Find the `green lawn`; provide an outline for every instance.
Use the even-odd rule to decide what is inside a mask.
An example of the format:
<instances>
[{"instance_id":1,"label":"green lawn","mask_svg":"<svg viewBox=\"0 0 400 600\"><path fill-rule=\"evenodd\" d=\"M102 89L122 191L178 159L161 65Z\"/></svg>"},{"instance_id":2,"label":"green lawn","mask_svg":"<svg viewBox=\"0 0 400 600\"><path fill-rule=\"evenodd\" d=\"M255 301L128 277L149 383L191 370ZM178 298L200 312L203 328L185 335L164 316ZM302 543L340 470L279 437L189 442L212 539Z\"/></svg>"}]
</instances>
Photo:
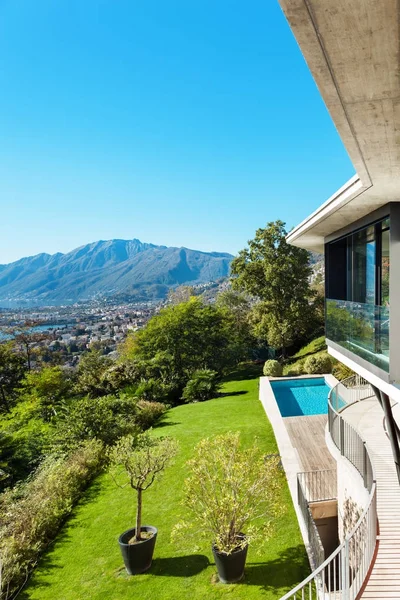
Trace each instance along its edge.
<instances>
[{"instance_id":1,"label":"green lawn","mask_svg":"<svg viewBox=\"0 0 400 600\"><path fill-rule=\"evenodd\" d=\"M287 506L286 514L278 521L275 534L259 556L254 548L249 549L244 583L226 586L217 582L209 543L200 542L194 553L175 548L170 540L170 531L184 510L180 505L186 460L192 455L193 447L201 438L230 430L241 431L243 441L249 445L256 436L265 453L276 453L277 449L272 429L258 400L258 378L247 379L239 373L235 381L225 382L223 391L228 395L207 402L182 406L172 409L164 425L156 430L157 435L171 435L179 439L181 446L180 453L173 467L166 471L164 478L144 495L144 523L157 526L159 531L152 568L147 574L130 577L124 571L117 541L119 534L133 525L135 506L133 492L129 489L119 490L107 474L100 477L88 491L52 547L43 558L24 592L18 597L28 600L115 600L136 598L142 600L208 600L226 598L251 600L257 598L276 599L306 576L309 567L287 486L282 491L282 503Z\"/></svg>"}]
</instances>

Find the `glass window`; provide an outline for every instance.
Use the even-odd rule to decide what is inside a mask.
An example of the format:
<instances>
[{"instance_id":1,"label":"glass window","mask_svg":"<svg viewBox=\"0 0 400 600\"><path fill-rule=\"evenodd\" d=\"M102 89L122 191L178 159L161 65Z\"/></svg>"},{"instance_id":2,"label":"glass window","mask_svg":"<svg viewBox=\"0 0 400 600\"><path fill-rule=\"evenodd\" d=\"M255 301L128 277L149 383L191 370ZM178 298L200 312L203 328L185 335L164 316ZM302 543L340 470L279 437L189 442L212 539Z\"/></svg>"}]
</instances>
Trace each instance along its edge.
<instances>
[{"instance_id":1,"label":"glass window","mask_svg":"<svg viewBox=\"0 0 400 600\"><path fill-rule=\"evenodd\" d=\"M380 282L381 286L380 297L380 305L385 306L389 306L389 283L390 261L390 234L389 229L385 229L387 230L382 231L381 242L381 253L380 276Z\"/></svg>"},{"instance_id":2,"label":"glass window","mask_svg":"<svg viewBox=\"0 0 400 600\"><path fill-rule=\"evenodd\" d=\"M327 337L385 371L389 371L389 332L390 326L389 313L390 233L390 222L387 218L337 240L327 246L327 272L326 329Z\"/></svg>"},{"instance_id":3,"label":"glass window","mask_svg":"<svg viewBox=\"0 0 400 600\"><path fill-rule=\"evenodd\" d=\"M376 253L375 226L372 226L357 232L353 236L352 263L352 271L351 275L352 287L352 301L359 302L365 304L375 304L375 275Z\"/></svg>"}]
</instances>

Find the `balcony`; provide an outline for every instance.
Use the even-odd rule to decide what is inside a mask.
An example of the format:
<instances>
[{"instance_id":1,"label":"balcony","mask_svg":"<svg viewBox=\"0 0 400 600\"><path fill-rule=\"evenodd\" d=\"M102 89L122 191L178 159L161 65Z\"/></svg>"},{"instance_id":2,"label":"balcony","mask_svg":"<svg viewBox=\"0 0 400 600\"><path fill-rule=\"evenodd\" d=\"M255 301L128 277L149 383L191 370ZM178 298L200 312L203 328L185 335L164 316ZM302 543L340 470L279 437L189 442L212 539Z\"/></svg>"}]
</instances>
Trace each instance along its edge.
<instances>
[{"instance_id":1,"label":"balcony","mask_svg":"<svg viewBox=\"0 0 400 600\"><path fill-rule=\"evenodd\" d=\"M389 369L389 307L341 300L326 299L326 335L327 339L337 344L373 365L388 373Z\"/></svg>"}]
</instances>

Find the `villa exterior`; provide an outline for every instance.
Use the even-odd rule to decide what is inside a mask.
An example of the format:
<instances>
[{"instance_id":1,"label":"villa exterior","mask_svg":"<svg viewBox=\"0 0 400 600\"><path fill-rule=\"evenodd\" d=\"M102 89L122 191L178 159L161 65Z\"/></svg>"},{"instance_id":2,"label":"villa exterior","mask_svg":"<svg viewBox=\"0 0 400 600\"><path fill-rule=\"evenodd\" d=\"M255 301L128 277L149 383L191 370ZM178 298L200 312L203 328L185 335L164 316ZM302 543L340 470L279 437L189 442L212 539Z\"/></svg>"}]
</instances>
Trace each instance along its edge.
<instances>
[{"instance_id":1,"label":"villa exterior","mask_svg":"<svg viewBox=\"0 0 400 600\"><path fill-rule=\"evenodd\" d=\"M289 234L288 242L296 246L325 254L326 294L326 334L329 353L357 373L349 384L338 384L330 396L326 443L337 462L337 508L339 516L341 549L335 557L329 559L304 583L284 598L400 598L400 471L399 428L396 422L400 400L400 13L398 0L279 0L286 17L356 171L356 175ZM345 529L345 514L351 502L357 507L357 518Z\"/></svg>"}]
</instances>

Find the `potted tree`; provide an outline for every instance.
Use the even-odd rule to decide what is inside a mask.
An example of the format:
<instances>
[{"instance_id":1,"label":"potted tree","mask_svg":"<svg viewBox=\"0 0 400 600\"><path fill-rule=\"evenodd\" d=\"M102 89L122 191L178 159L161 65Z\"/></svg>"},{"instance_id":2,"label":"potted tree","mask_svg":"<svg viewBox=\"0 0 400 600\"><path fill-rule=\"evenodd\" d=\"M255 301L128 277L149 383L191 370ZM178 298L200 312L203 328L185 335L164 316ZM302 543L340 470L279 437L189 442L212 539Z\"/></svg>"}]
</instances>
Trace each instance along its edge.
<instances>
[{"instance_id":1,"label":"potted tree","mask_svg":"<svg viewBox=\"0 0 400 600\"><path fill-rule=\"evenodd\" d=\"M217 568L219 579L222 583L235 583L243 579L248 544L267 540L270 533L273 520L282 510L279 498L283 477L279 457L275 456L266 457L256 445L244 449L240 448L240 434L231 432L214 438L203 439L195 449L194 457L188 462L190 474L185 482L184 493L184 503L190 512L191 518L190 522L182 522L175 526L172 534L175 539L186 538L188 529L212 537L212 550Z\"/></svg>"},{"instance_id":2,"label":"potted tree","mask_svg":"<svg viewBox=\"0 0 400 600\"><path fill-rule=\"evenodd\" d=\"M160 476L177 452L178 446L177 442L170 438L154 438L146 432L135 436L127 436L119 440L110 450L109 455L111 466L111 473L116 483L121 487L128 485L136 492L137 498L136 522L135 527L129 529L120 535L119 544L127 572L131 575L145 572L150 568L158 531L156 527L146 525L142 525L142 495L155 481Z\"/></svg>"}]
</instances>

